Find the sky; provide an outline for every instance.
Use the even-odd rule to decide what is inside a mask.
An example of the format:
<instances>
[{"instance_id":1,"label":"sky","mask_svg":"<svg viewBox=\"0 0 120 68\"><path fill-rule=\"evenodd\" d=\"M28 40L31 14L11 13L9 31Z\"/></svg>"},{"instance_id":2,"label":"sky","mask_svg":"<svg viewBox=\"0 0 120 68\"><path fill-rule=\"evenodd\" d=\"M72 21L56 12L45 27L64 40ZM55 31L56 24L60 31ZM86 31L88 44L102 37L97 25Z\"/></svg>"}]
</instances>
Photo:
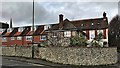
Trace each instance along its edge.
<instances>
[{"instance_id":1,"label":"sky","mask_svg":"<svg viewBox=\"0 0 120 68\"><path fill-rule=\"evenodd\" d=\"M58 18L59 14L63 14L64 15L64 19L66 19L66 18L70 20L79 20L93 18L99 18L103 17L103 12L105 11L107 13L108 21L110 21L114 16L118 14L118 2L116 1L109 1L105 2L103 1L99 2L91 1L82 2L81 0L81 2L75 1L71 2L67 1L59 2L55 1L51 2L46 1L46 2L35 1L35 25L50 24L54 23L58 23ZM32 25L32 1L30 2L26 1L24 2L20 1L22 2L12 1L5 1L5 0L2 2L0 2L0 9L1 7L0 14L0 20L1 22L5 22L6 23L7 21L8 25L10 20L12 17L13 22L13 26L16 27L24 26L28 26Z\"/></svg>"}]
</instances>

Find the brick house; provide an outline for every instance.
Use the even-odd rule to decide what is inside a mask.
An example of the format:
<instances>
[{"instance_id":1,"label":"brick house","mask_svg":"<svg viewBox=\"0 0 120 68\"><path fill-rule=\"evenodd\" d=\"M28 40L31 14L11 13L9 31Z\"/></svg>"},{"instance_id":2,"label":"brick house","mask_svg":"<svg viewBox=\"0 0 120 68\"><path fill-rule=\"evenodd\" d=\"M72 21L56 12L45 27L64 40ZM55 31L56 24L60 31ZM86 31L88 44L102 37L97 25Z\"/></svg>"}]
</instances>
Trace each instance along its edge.
<instances>
[{"instance_id":1,"label":"brick house","mask_svg":"<svg viewBox=\"0 0 120 68\"><path fill-rule=\"evenodd\" d=\"M92 39L96 38L99 33L102 33L103 37L103 38L102 40L106 42L108 42L108 20L106 16L106 14L104 11L103 16L102 18L84 19L82 20L73 20L71 21L67 19L63 20L63 16L61 13L59 16L59 22L58 24L54 24L50 26L52 27L45 31L48 33L48 39L52 40L50 41L55 41L51 44L58 45L59 45L59 44L63 46L64 45L69 45L69 39L67 39L78 34L82 34L81 33L85 35L88 40L88 41L92 41ZM67 41L67 43L62 43L66 41ZM48 42L49 44L51 43L49 42ZM57 42L59 43L56 43Z\"/></svg>"},{"instance_id":2,"label":"brick house","mask_svg":"<svg viewBox=\"0 0 120 68\"><path fill-rule=\"evenodd\" d=\"M45 31L44 30L44 25L37 25L39 26L35 26L34 31L33 33L32 28L31 26L19 27L12 28L8 28L6 32L2 32L4 33L2 36L2 45L8 46L17 45L21 46L24 45L32 45L29 43L32 43L32 34L34 37L34 43L38 43L44 41L46 41L46 34L41 32Z\"/></svg>"},{"instance_id":3,"label":"brick house","mask_svg":"<svg viewBox=\"0 0 120 68\"><path fill-rule=\"evenodd\" d=\"M1 37L1 35L5 33L3 33L8 27L9 29L9 23L8 25L6 21L6 23L0 22L0 35ZM0 46L1 44L2 46L2 39L0 36Z\"/></svg>"},{"instance_id":4,"label":"brick house","mask_svg":"<svg viewBox=\"0 0 120 68\"><path fill-rule=\"evenodd\" d=\"M30 26L17 27L5 29L1 31L3 32L1 33L2 37L2 45L8 45L6 46L17 45L29 45L29 43L32 43L32 34L34 37L34 41L35 43L39 43L44 41L48 41L48 45L49 43L50 45L52 40L52 44L59 46L69 45L70 44L70 40L69 38L73 36L76 36L77 34L81 34L81 33L85 35L85 36L88 40L89 41L90 41L95 38L96 38L99 33L102 32L103 36L103 41L109 42L108 41L108 20L106 16L106 14L104 11L103 16L104 17L98 18L89 19L77 20L73 20L71 21L67 19L63 20L63 16L64 17L61 13L59 16L59 22L55 24L41 25L36 25L34 28L34 32L32 31L32 27ZM62 43L65 42L67 43Z\"/></svg>"}]
</instances>

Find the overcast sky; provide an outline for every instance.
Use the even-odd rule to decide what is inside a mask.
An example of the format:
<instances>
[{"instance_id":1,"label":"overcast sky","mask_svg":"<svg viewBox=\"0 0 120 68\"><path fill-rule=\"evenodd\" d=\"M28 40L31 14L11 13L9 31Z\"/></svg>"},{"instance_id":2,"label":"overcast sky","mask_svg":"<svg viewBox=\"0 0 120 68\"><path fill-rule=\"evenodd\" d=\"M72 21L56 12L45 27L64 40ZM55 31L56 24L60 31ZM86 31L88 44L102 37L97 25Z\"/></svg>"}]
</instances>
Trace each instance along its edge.
<instances>
[{"instance_id":1,"label":"overcast sky","mask_svg":"<svg viewBox=\"0 0 120 68\"><path fill-rule=\"evenodd\" d=\"M35 2L35 24L45 24L58 23L58 18L59 14L63 14L64 15L64 19L67 18L70 20L89 19L87 18L97 18L102 17L104 10L107 14L108 20L109 22L112 18L113 17L117 14L118 14L118 2ZM0 10L0 15L3 17L0 17L0 21L3 22L8 22L9 24L9 21L12 17L13 22L13 26L23 26L32 25L32 2L0 2L0 5L2 5L0 8L2 8L2 10Z\"/></svg>"}]
</instances>

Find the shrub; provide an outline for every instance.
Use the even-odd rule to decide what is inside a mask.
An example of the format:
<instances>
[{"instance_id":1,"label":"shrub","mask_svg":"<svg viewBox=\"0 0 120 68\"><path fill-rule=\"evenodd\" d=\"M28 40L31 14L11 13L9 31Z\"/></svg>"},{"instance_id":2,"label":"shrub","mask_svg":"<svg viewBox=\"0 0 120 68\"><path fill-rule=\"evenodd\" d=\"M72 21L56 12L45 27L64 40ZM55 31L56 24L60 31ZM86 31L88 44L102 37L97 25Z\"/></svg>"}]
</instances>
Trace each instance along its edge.
<instances>
[{"instance_id":1,"label":"shrub","mask_svg":"<svg viewBox=\"0 0 120 68\"><path fill-rule=\"evenodd\" d=\"M90 44L91 46L98 47L102 47L104 46L100 43L104 42L102 41L103 35L101 32L97 35L97 37L92 40Z\"/></svg>"},{"instance_id":2,"label":"shrub","mask_svg":"<svg viewBox=\"0 0 120 68\"><path fill-rule=\"evenodd\" d=\"M86 46L86 41L87 41L83 35L79 35L81 36L77 35L70 38L70 44L73 46Z\"/></svg>"},{"instance_id":3,"label":"shrub","mask_svg":"<svg viewBox=\"0 0 120 68\"><path fill-rule=\"evenodd\" d=\"M38 46L39 47L44 47L49 45L45 42L41 42L43 43L39 43Z\"/></svg>"}]
</instances>

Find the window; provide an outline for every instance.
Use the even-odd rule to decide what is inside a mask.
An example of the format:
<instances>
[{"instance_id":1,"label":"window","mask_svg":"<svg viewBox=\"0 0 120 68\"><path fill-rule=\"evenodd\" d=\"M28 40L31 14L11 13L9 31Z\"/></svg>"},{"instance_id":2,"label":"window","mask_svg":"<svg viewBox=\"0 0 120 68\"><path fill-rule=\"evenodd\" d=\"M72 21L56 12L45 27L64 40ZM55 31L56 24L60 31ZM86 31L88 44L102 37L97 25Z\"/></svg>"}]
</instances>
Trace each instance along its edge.
<instances>
[{"instance_id":1,"label":"window","mask_svg":"<svg viewBox=\"0 0 120 68\"><path fill-rule=\"evenodd\" d=\"M51 37L56 38L57 36L57 32L53 32L53 36Z\"/></svg>"},{"instance_id":2,"label":"window","mask_svg":"<svg viewBox=\"0 0 120 68\"><path fill-rule=\"evenodd\" d=\"M2 37L2 42L7 42L7 41L6 37Z\"/></svg>"},{"instance_id":3,"label":"window","mask_svg":"<svg viewBox=\"0 0 120 68\"><path fill-rule=\"evenodd\" d=\"M23 38L21 37L17 37L17 40L21 40Z\"/></svg>"},{"instance_id":4,"label":"window","mask_svg":"<svg viewBox=\"0 0 120 68\"><path fill-rule=\"evenodd\" d=\"M11 37L11 40L15 40L15 37Z\"/></svg>"},{"instance_id":5,"label":"window","mask_svg":"<svg viewBox=\"0 0 120 68\"><path fill-rule=\"evenodd\" d=\"M91 23L92 27L94 24L95 23Z\"/></svg>"},{"instance_id":6,"label":"window","mask_svg":"<svg viewBox=\"0 0 120 68\"><path fill-rule=\"evenodd\" d=\"M103 34L103 30L97 30L97 36L100 32L101 33Z\"/></svg>"},{"instance_id":7,"label":"window","mask_svg":"<svg viewBox=\"0 0 120 68\"><path fill-rule=\"evenodd\" d=\"M104 18L103 20L105 21L107 19Z\"/></svg>"},{"instance_id":8,"label":"window","mask_svg":"<svg viewBox=\"0 0 120 68\"><path fill-rule=\"evenodd\" d=\"M25 28L20 28L19 27L18 32L22 32L24 29Z\"/></svg>"},{"instance_id":9,"label":"window","mask_svg":"<svg viewBox=\"0 0 120 68\"><path fill-rule=\"evenodd\" d=\"M26 36L26 41L32 41L32 36Z\"/></svg>"},{"instance_id":10,"label":"window","mask_svg":"<svg viewBox=\"0 0 120 68\"><path fill-rule=\"evenodd\" d=\"M71 31L65 31L64 33L64 37L71 37Z\"/></svg>"},{"instance_id":11,"label":"window","mask_svg":"<svg viewBox=\"0 0 120 68\"><path fill-rule=\"evenodd\" d=\"M85 33L86 33L86 31L82 31Z\"/></svg>"},{"instance_id":12,"label":"window","mask_svg":"<svg viewBox=\"0 0 120 68\"><path fill-rule=\"evenodd\" d=\"M42 40L46 40L46 35L43 35L39 38Z\"/></svg>"},{"instance_id":13,"label":"window","mask_svg":"<svg viewBox=\"0 0 120 68\"><path fill-rule=\"evenodd\" d=\"M8 28L7 31L8 32L12 32L12 28Z\"/></svg>"},{"instance_id":14,"label":"window","mask_svg":"<svg viewBox=\"0 0 120 68\"><path fill-rule=\"evenodd\" d=\"M0 29L0 31L1 33L5 31L5 29Z\"/></svg>"},{"instance_id":15,"label":"window","mask_svg":"<svg viewBox=\"0 0 120 68\"><path fill-rule=\"evenodd\" d=\"M84 26L82 23L81 26Z\"/></svg>"},{"instance_id":16,"label":"window","mask_svg":"<svg viewBox=\"0 0 120 68\"><path fill-rule=\"evenodd\" d=\"M101 33L102 36L104 35L103 30L97 30L97 35L99 35ZM102 37L102 38L103 38L104 37Z\"/></svg>"},{"instance_id":17,"label":"window","mask_svg":"<svg viewBox=\"0 0 120 68\"><path fill-rule=\"evenodd\" d=\"M92 30L90 32L90 39L94 39L95 37L95 32L96 31Z\"/></svg>"},{"instance_id":18,"label":"window","mask_svg":"<svg viewBox=\"0 0 120 68\"><path fill-rule=\"evenodd\" d=\"M34 32L37 28L36 25L35 27L34 25ZM31 31L33 31L33 27L31 27Z\"/></svg>"},{"instance_id":19,"label":"window","mask_svg":"<svg viewBox=\"0 0 120 68\"><path fill-rule=\"evenodd\" d=\"M100 22L96 23L99 25L100 25Z\"/></svg>"},{"instance_id":20,"label":"window","mask_svg":"<svg viewBox=\"0 0 120 68\"><path fill-rule=\"evenodd\" d=\"M46 30L52 27L49 25L45 25L44 28L44 30Z\"/></svg>"}]
</instances>

